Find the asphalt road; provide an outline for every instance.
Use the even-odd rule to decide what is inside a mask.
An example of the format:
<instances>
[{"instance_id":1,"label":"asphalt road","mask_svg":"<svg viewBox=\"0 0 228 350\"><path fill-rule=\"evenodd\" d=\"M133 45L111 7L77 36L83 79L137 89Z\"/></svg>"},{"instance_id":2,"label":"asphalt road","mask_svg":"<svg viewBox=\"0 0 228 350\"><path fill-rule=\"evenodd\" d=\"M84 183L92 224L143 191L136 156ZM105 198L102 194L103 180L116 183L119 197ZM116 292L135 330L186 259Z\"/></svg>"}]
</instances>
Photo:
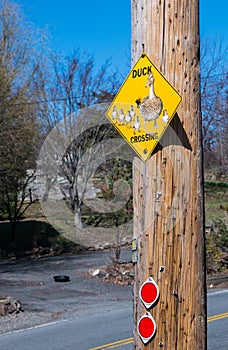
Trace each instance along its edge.
<instances>
[{"instance_id":1,"label":"asphalt road","mask_svg":"<svg viewBox=\"0 0 228 350\"><path fill-rule=\"evenodd\" d=\"M0 262L0 295L9 295L14 298L20 300L25 311L25 315L28 314L32 320L36 313L42 313L42 316L48 315L52 315L53 319L65 317L69 314L77 314L81 311L89 312L95 306L103 307L108 306L113 307L117 301L122 302L132 300L132 286L128 286L124 287L109 283L104 283L98 278L93 278L87 272L106 265L111 262L110 258L112 252L93 252L71 256L52 257L32 260L25 260L6 262ZM52 277L56 275L68 275L71 281L67 283L56 283ZM123 250L121 258L125 261L129 261L131 258L130 250Z\"/></svg>"},{"instance_id":2,"label":"asphalt road","mask_svg":"<svg viewBox=\"0 0 228 350\"><path fill-rule=\"evenodd\" d=\"M228 349L228 289L222 290L215 291L208 293L207 302L208 316L208 350L213 350ZM221 315L220 318L213 318L209 316Z\"/></svg>"},{"instance_id":3,"label":"asphalt road","mask_svg":"<svg viewBox=\"0 0 228 350\"><path fill-rule=\"evenodd\" d=\"M132 335L133 322L132 313L132 309L128 303L122 304L114 310L102 309L92 316L85 313L72 318L37 327L27 330L10 333L0 336L0 348L6 350L41 350L45 349L52 350L81 350L110 349L112 348L129 350L133 348ZM221 315L228 309L228 290L219 290L208 295L208 350L228 349L228 315L213 320L210 316Z\"/></svg>"},{"instance_id":4,"label":"asphalt road","mask_svg":"<svg viewBox=\"0 0 228 350\"><path fill-rule=\"evenodd\" d=\"M25 260L0 263L1 280L0 287L0 296L4 293L20 299L26 312L7 318L0 318L5 321L0 324L0 329L3 334L0 337L0 349L9 350L37 350L41 349L56 350L70 350L107 349L111 348L128 350L133 348L132 337L133 322L132 311L132 286L123 287L106 283L90 277L85 273L90 269L95 268L110 262L110 252L99 252L70 257L55 257L29 261ZM208 350L228 349L228 290L213 290L208 293ZM55 283L52 276L62 273L70 275L72 281L68 283ZM130 260L130 251L123 251L123 260ZM25 331L18 329L31 327ZM104 344L112 344L105 348ZM220 315L220 317L210 317Z\"/></svg>"},{"instance_id":5,"label":"asphalt road","mask_svg":"<svg viewBox=\"0 0 228 350\"><path fill-rule=\"evenodd\" d=\"M16 333L6 334L0 337L0 348L6 350L32 350L42 350L46 349L51 350L84 350L96 347L99 345L115 342L121 339L125 339L132 336L132 312L129 306L127 309L123 308L90 316L83 316L63 321L47 326L33 329ZM129 348L130 350L132 347L132 342Z\"/></svg>"}]
</instances>

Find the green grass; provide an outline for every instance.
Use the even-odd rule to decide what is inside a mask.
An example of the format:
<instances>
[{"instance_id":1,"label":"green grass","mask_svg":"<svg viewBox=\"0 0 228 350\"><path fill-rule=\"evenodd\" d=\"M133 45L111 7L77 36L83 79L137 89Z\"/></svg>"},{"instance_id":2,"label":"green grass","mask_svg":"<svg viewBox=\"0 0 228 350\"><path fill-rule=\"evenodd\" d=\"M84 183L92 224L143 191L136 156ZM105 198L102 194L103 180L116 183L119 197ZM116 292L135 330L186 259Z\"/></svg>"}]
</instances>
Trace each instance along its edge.
<instances>
[{"instance_id":1,"label":"green grass","mask_svg":"<svg viewBox=\"0 0 228 350\"><path fill-rule=\"evenodd\" d=\"M210 225L211 221L217 219L221 219L227 226L228 224L228 183L224 182L210 182L206 181L205 184L205 207L206 221L206 225Z\"/></svg>"}]
</instances>

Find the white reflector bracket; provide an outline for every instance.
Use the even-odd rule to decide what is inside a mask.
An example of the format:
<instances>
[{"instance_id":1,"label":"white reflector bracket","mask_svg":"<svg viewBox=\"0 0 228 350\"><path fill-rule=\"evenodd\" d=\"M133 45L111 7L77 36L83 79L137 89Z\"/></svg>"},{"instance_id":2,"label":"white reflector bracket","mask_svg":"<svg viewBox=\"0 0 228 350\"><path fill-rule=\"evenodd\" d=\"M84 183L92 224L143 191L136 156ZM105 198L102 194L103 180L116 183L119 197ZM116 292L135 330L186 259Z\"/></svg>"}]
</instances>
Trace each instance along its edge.
<instances>
[{"instance_id":1,"label":"white reflector bracket","mask_svg":"<svg viewBox=\"0 0 228 350\"><path fill-rule=\"evenodd\" d=\"M159 297L159 289L156 283L153 279L152 277L149 277L143 284L141 287L139 292L140 298L146 308L149 309L156 303Z\"/></svg>"},{"instance_id":2,"label":"white reflector bracket","mask_svg":"<svg viewBox=\"0 0 228 350\"><path fill-rule=\"evenodd\" d=\"M138 327L137 325L138 333L139 335L144 344L146 344L154 337L156 330L156 324L153 318L149 312L146 312L140 319L138 322Z\"/></svg>"}]
</instances>

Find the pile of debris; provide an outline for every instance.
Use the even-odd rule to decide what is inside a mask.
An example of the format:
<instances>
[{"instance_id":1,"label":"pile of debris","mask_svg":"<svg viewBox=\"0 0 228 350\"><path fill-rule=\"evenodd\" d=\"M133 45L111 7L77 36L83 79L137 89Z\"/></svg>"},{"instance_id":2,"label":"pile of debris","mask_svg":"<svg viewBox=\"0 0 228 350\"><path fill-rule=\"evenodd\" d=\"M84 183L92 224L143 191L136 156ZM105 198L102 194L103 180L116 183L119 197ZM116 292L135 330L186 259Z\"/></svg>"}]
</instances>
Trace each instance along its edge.
<instances>
[{"instance_id":1,"label":"pile of debris","mask_svg":"<svg viewBox=\"0 0 228 350\"><path fill-rule=\"evenodd\" d=\"M94 277L98 277L102 279L103 281L115 284L122 285L132 285L134 281L133 264L131 263L126 263L114 262L110 264L94 270L90 270L88 273Z\"/></svg>"},{"instance_id":2,"label":"pile of debris","mask_svg":"<svg viewBox=\"0 0 228 350\"><path fill-rule=\"evenodd\" d=\"M0 297L0 316L4 316L15 313L23 312L22 306L20 301L16 299L12 299L14 298L7 296L9 297Z\"/></svg>"}]
</instances>

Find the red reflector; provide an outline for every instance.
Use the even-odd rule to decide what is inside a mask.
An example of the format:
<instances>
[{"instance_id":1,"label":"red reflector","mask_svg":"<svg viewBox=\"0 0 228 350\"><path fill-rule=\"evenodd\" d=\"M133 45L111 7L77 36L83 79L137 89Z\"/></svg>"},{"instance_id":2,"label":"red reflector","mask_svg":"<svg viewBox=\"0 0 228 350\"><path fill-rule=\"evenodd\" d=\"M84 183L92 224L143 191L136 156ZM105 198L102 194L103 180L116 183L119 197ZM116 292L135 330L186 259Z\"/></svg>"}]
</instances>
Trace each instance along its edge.
<instances>
[{"instance_id":1,"label":"red reflector","mask_svg":"<svg viewBox=\"0 0 228 350\"><path fill-rule=\"evenodd\" d=\"M146 308L149 309L156 303L159 297L159 289L156 283L153 279L152 277L149 277L143 284L140 289L139 294L141 300Z\"/></svg>"},{"instance_id":2,"label":"red reflector","mask_svg":"<svg viewBox=\"0 0 228 350\"><path fill-rule=\"evenodd\" d=\"M145 317L140 320L138 328L139 330L140 335L145 338L149 338L153 335L154 331L154 324L151 318L147 317Z\"/></svg>"},{"instance_id":3,"label":"red reflector","mask_svg":"<svg viewBox=\"0 0 228 350\"><path fill-rule=\"evenodd\" d=\"M138 333L142 340L144 344L148 343L151 340L155 334L156 330L156 324L153 318L150 313L147 312L142 316L138 322Z\"/></svg>"},{"instance_id":4,"label":"red reflector","mask_svg":"<svg viewBox=\"0 0 228 350\"><path fill-rule=\"evenodd\" d=\"M143 300L147 303L153 303L156 298L158 293L157 288L154 284L148 282L143 285L141 291L141 296Z\"/></svg>"}]
</instances>

